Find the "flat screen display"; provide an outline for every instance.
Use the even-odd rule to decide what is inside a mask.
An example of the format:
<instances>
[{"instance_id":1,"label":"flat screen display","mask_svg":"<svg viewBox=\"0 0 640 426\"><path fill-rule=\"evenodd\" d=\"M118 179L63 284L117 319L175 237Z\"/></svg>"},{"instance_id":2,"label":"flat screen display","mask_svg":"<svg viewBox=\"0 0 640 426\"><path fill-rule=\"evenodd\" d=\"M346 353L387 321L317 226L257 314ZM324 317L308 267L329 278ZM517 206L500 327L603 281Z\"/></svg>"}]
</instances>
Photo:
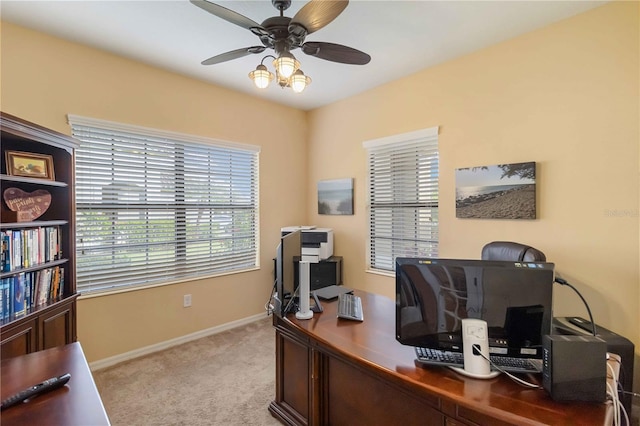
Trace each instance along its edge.
<instances>
[{"instance_id":1,"label":"flat screen display","mask_svg":"<svg viewBox=\"0 0 640 426\"><path fill-rule=\"evenodd\" d=\"M552 310L552 291L554 276L554 264L544 262L518 262L448 259L412 258L396 258L396 338L401 344L457 352L462 352L461 319L474 318L485 320L488 327L489 349L491 354L531 358L542 358L542 335L551 334Z\"/></svg>"},{"instance_id":2,"label":"flat screen display","mask_svg":"<svg viewBox=\"0 0 640 426\"><path fill-rule=\"evenodd\" d=\"M301 232L297 230L281 237L281 241L277 249L276 268L276 274L277 278L276 287L279 299L281 303L281 315L285 315L297 288L296 270L294 262L294 258L301 256L301 250L302 246L301 237Z\"/></svg>"}]
</instances>

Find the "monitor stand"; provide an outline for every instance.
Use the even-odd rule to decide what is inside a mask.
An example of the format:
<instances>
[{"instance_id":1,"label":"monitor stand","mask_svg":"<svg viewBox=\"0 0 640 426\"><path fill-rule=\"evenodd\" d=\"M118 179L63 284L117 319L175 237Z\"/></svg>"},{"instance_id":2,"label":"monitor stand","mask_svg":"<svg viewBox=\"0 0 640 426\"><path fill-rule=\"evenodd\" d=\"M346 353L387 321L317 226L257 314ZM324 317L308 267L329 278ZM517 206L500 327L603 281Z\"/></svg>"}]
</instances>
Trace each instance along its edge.
<instances>
[{"instance_id":1,"label":"monitor stand","mask_svg":"<svg viewBox=\"0 0 640 426\"><path fill-rule=\"evenodd\" d=\"M449 368L460 374L464 375L468 377L479 379L491 379L496 377L501 373L498 371L491 371L491 372L487 374L483 374L475 373L468 371L463 368L450 366Z\"/></svg>"},{"instance_id":2,"label":"monitor stand","mask_svg":"<svg viewBox=\"0 0 640 426\"><path fill-rule=\"evenodd\" d=\"M314 304L315 305L311 306L311 310L316 313L320 313L323 312L323 308L320 302L318 297L314 292L311 293L314 300Z\"/></svg>"}]
</instances>

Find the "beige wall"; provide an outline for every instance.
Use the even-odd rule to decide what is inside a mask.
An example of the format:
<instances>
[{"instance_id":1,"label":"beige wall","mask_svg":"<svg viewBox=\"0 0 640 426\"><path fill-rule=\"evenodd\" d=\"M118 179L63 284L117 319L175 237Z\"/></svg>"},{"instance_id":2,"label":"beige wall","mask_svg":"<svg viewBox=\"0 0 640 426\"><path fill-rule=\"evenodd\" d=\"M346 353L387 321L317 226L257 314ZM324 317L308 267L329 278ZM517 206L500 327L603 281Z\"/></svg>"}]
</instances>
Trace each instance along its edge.
<instances>
[{"instance_id":1,"label":"beige wall","mask_svg":"<svg viewBox=\"0 0 640 426\"><path fill-rule=\"evenodd\" d=\"M558 273L579 289L588 302L598 323L627 337L640 347L639 208L639 18L638 2L611 4L478 52L420 72L310 113L308 192L313 195L318 180L355 177L355 212L353 216L317 216L316 197L308 198L309 222L334 229L336 254L344 256L345 281L347 285L395 297L394 278L366 273L367 208L366 203L366 157L362 141L440 125L440 257L479 258L482 246L491 240L513 240L539 247L555 265ZM455 168L530 161L538 162L538 220L498 220L460 219L455 218ZM567 287L555 288L555 316L588 315L579 297Z\"/></svg>"},{"instance_id":2,"label":"beige wall","mask_svg":"<svg viewBox=\"0 0 640 426\"><path fill-rule=\"evenodd\" d=\"M271 287L272 260L280 226L305 223L334 228L336 254L344 256L345 284L394 297L394 279L366 272L366 164L362 141L433 126L440 126L441 171L440 256L478 258L484 242L503 239L525 242L543 250L561 275L577 287L588 300L597 322L633 340L640 347L639 120L639 87L638 2L610 4L546 28L427 70L307 114L206 84L4 23L2 27L1 108L5 111L69 134L66 113L261 145L261 267L259 271L79 301L79 337L91 362L262 312ZM454 210L455 168L523 161L538 162L538 219L529 221L456 219ZM351 216L317 216L316 182L320 179L355 177L355 214ZM567 288L556 288L556 315L587 315L578 297ZM182 294L193 293L193 308L181 308ZM281 204L283 193L301 194L293 203ZM238 287L249 303L237 304Z\"/></svg>"},{"instance_id":3,"label":"beige wall","mask_svg":"<svg viewBox=\"0 0 640 426\"><path fill-rule=\"evenodd\" d=\"M257 271L101 297L81 299L78 304L78 336L90 362L113 356L263 312L272 287L273 259L281 227L304 222L306 205L306 142L307 126L305 113L153 68L99 51L57 39L3 22L1 42L1 106L4 111L67 134L71 132L66 121L67 113L261 146L260 159L260 252L261 268ZM193 307L182 308L183 294L192 294ZM287 197L284 204L284 194L300 194L295 198Z\"/></svg>"}]
</instances>

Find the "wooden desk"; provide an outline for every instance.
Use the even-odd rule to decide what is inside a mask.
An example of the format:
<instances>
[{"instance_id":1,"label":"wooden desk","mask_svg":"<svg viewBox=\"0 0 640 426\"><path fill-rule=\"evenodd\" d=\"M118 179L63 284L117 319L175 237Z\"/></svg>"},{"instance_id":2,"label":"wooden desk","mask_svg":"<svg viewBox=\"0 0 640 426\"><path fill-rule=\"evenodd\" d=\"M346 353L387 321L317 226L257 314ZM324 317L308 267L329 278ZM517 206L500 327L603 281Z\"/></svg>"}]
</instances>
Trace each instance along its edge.
<instances>
[{"instance_id":1,"label":"wooden desk","mask_svg":"<svg viewBox=\"0 0 640 426\"><path fill-rule=\"evenodd\" d=\"M1 363L1 385L0 396L3 400L20 391L52 377L70 373L71 377L66 386L38 396L23 404L6 409L0 413L0 422L2 426L21 425L65 425L92 426L109 425L110 423L96 387L93 378L79 342L74 343L4 360Z\"/></svg>"},{"instance_id":2,"label":"wooden desk","mask_svg":"<svg viewBox=\"0 0 640 426\"><path fill-rule=\"evenodd\" d=\"M503 375L491 380L479 380L464 377L445 367L421 368L415 366L413 348L402 345L395 340L395 303L387 297L356 291L363 301L364 322L336 319L337 301L322 302L324 313L317 314L310 320L297 320L293 314L283 318L274 315L273 322L276 329L276 395L268 410L285 424L312 425L457 425L595 425L610 424L611 408L606 404L576 403L562 403L551 400L546 391L524 388ZM526 379L539 383L542 378L538 375L528 375Z\"/></svg>"}]
</instances>

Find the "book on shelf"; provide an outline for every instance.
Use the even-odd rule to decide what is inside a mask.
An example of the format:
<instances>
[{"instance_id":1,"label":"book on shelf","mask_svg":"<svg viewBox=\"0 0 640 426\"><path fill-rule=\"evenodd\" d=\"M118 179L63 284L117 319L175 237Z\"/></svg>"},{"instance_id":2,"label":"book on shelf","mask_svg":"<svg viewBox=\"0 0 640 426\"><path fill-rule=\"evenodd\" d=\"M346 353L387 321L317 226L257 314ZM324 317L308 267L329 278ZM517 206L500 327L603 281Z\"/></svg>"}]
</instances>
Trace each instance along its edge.
<instances>
[{"instance_id":1,"label":"book on shelf","mask_svg":"<svg viewBox=\"0 0 640 426\"><path fill-rule=\"evenodd\" d=\"M37 292L37 299L36 306L40 306L46 304L49 298L49 293L51 282L51 270L47 268L40 271L40 278L38 283Z\"/></svg>"},{"instance_id":2,"label":"book on shelf","mask_svg":"<svg viewBox=\"0 0 640 426\"><path fill-rule=\"evenodd\" d=\"M31 306L32 288L31 280L32 276L32 274L25 274L25 284L24 299L26 310L29 310Z\"/></svg>"},{"instance_id":3,"label":"book on shelf","mask_svg":"<svg viewBox=\"0 0 640 426\"><path fill-rule=\"evenodd\" d=\"M11 267L9 246L10 242L10 237L3 232L0 236L0 272L9 272Z\"/></svg>"},{"instance_id":4,"label":"book on shelf","mask_svg":"<svg viewBox=\"0 0 640 426\"><path fill-rule=\"evenodd\" d=\"M10 251L11 259L11 271L23 267L22 255L24 250L23 249L20 231L6 231L11 233Z\"/></svg>"},{"instance_id":5,"label":"book on shelf","mask_svg":"<svg viewBox=\"0 0 640 426\"><path fill-rule=\"evenodd\" d=\"M64 280L64 276L65 268L61 266L59 268L58 266L59 272L59 278L58 291L57 298L61 298L64 294L64 284L65 284Z\"/></svg>"},{"instance_id":6,"label":"book on shelf","mask_svg":"<svg viewBox=\"0 0 640 426\"><path fill-rule=\"evenodd\" d=\"M58 298L59 294L60 272L60 268L56 267L53 271L52 281L51 286L50 297L52 300L56 300Z\"/></svg>"},{"instance_id":7,"label":"book on shelf","mask_svg":"<svg viewBox=\"0 0 640 426\"><path fill-rule=\"evenodd\" d=\"M22 317L26 314L25 295L25 275L23 272L12 277L13 278L12 297L13 316L16 318Z\"/></svg>"},{"instance_id":8,"label":"book on shelf","mask_svg":"<svg viewBox=\"0 0 640 426\"><path fill-rule=\"evenodd\" d=\"M1 301L0 306L1 312L0 319L4 320L10 317L10 309L9 305L10 299L10 289L9 287L11 282L11 278L5 278L0 280L0 293Z\"/></svg>"}]
</instances>

